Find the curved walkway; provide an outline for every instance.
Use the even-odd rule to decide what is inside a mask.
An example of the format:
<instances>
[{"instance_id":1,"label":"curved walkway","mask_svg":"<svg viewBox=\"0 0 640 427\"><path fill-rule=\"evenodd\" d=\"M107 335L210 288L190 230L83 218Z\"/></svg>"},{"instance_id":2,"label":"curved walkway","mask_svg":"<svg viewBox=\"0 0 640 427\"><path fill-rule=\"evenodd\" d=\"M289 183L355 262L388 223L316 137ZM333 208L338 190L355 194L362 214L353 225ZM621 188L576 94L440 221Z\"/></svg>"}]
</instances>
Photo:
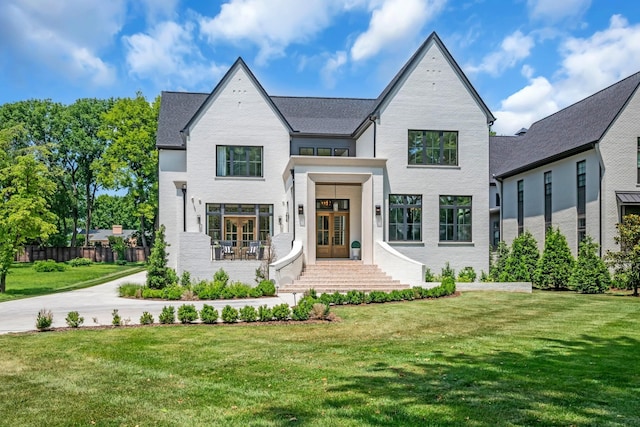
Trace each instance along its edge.
<instances>
[{"instance_id":1,"label":"curved walkway","mask_svg":"<svg viewBox=\"0 0 640 427\"><path fill-rule=\"evenodd\" d=\"M23 332L35 330L35 322L38 311L43 308L51 310L53 314L53 327L67 327L65 319L69 311L78 311L80 316L84 317L84 326L111 325L112 311L117 308L123 321L129 324L138 324L141 314L145 311L151 312L157 322L158 317L163 307L167 305L179 306L186 303L193 303L199 311L204 303L214 306L219 312L226 304L239 308L249 305L256 307L266 304L270 307L283 303L294 304L294 294L281 294L277 297L254 299L203 301L159 301L122 298L118 297L118 288L121 283L144 283L146 278L146 272L142 271L101 285L72 291L10 301L0 303L0 335L15 332Z\"/></svg>"}]
</instances>

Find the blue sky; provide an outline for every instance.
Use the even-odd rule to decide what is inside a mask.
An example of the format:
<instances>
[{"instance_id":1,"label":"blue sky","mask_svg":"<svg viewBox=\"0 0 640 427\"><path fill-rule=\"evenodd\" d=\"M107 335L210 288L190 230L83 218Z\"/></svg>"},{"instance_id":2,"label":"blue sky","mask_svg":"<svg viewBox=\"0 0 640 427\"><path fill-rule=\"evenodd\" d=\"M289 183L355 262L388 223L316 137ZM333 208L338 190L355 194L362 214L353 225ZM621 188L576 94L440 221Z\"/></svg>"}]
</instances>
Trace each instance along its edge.
<instances>
[{"instance_id":1,"label":"blue sky","mask_svg":"<svg viewBox=\"0 0 640 427\"><path fill-rule=\"evenodd\" d=\"M436 31L498 120L493 128L500 134L509 134L640 70L640 2L633 0L369 0L231 0L225 1L165 0L1 0L0 13L0 104L33 98L47 98L67 104L84 97L100 98L134 96L139 89L150 100L164 90L210 92L237 57L241 55L270 95L375 98L430 32Z\"/></svg>"}]
</instances>

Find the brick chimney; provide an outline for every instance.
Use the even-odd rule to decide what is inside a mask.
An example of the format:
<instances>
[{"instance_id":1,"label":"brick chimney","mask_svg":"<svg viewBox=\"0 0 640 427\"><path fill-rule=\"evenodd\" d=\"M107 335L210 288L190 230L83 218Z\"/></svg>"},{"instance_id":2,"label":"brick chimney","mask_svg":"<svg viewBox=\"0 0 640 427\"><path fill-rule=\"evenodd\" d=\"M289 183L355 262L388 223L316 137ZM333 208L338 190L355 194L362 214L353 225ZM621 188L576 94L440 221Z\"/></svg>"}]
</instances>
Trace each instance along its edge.
<instances>
[{"instance_id":1,"label":"brick chimney","mask_svg":"<svg viewBox=\"0 0 640 427\"><path fill-rule=\"evenodd\" d=\"M119 235L123 234L123 229L122 225L113 225L112 228L112 234L115 235Z\"/></svg>"}]
</instances>

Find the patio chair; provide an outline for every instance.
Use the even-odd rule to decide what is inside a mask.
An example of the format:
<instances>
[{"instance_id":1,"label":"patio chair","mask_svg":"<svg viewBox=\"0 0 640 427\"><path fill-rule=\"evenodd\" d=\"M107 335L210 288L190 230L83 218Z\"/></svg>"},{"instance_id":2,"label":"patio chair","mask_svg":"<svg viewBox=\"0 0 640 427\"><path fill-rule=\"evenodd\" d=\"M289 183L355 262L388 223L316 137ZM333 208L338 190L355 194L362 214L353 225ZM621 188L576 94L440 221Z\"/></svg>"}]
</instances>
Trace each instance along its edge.
<instances>
[{"instance_id":1,"label":"patio chair","mask_svg":"<svg viewBox=\"0 0 640 427\"><path fill-rule=\"evenodd\" d=\"M256 260L258 260L259 256L260 241L250 241L247 249L245 253L245 259L249 259L250 256L255 257Z\"/></svg>"},{"instance_id":2,"label":"patio chair","mask_svg":"<svg viewBox=\"0 0 640 427\"><path fill-rule=\"evenodd\" d=\"M223 259L225 259L229 256L233 261L235 258L235 254L232 242L230 241L222 241L221 243Z\"/></svg>"}]
</instances>

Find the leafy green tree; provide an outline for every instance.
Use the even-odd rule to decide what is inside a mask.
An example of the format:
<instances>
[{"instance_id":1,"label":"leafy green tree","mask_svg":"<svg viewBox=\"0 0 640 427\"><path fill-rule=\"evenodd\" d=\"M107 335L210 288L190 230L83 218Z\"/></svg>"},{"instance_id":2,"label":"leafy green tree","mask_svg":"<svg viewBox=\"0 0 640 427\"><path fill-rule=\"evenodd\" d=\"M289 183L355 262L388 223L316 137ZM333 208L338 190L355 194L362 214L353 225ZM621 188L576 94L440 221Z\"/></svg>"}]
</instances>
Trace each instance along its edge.
<instances>
[{"instance_id":1,"label":"leafy green tree","mask_svg":"<svg viewBox=\"0 0 640 427\"><path fill-rule=\"evenodd\" d=\"M611 280L609 271L604 262L598 255L598 246L589 235L586 238L580 243L577 261L574 266L573 270L568 283L570 289L583 293L602 293L611 287Z\"/></svg>"},{"instance_id":2,"label":"leafy green tree","mask_svg":"<svg viewBox=\"0 0 640 427\"><path fill-rule=\"evenodd\" d=\"M55 184L51 181L48 168L39 160L43 155L34 147L16 149L11 146L11 142L20 131L19 127L0 130L0 292L6 292L6 276L10 268L15 256L29 239L46 238L56 231L55 223L55 216L49 209L46 198L55 191Z\"/></svg>"},{"instance_id":3,"label":"leafy green tree","mask_svg":"<svg viewBox=\"0 0 640 427\"><path fill-rule=\"evenodd\" d=\"M118 189L126 189L128 194L132 199L139 226L143 246L147 247L145 232L152 230L156 219L158 202L157 195L157 179L158 157L155 147L158 114L160 102L158 97L153 103L149 103L139 91L134 99L124 98L117 100L113 106L103 117L103 124L100 136L110 140L109 148L104 153L100 175L101 180L107 188Z\"/></svg>"},{"instance_id":4,"label":"leafy green tree","mask_svg":"<svg viewBox=\"0 0 640 427\"><path fill-rule=\"evenodd\" d=\"M93 220L94 228L110 229L115 224L122 225L124 229L137 229L137 220L131 198L127 196L122 196L106 194L101 194L96 197L93 215Z\"/></svg>"},{"instance_id":5,"label":"leafy green tree","mask_svg":"<svg viewBox=\"0 0 640 427\"><path fill-rule=\"evenodd\" d=\"M614 268L616 274L625 277L633 288L633 295L638 296L638 288L640 284L640 216L632 214L625 216L622 222L617 224L618 235L614 237L615 242L620 246L620 250L616 252L608 250L606 255L606 259L609 266Z\"/></svg>"},{"instance_id":6,"label":"leafy green tree","mask_svg":"<svg viewBox=\"0 0 640 427\"><path fill-rule=\"evenodd\" d=\"M177 281L176 273L169 267L167 267L167 244L165 238L165 228L162 224L157 231L148 261L147 276L147 287L154 289L162 289L173 284Z\"/></svg>"},{"instance_id":7,"label":"leafy green tree","mask_svg":"<svg viewBox=\"0 0 640 427\"><path fill-rule=\"evenodd\" d=\"M498 281L502 273L505 269L506 262L509 257L510 251L509 247L504 241L500 241L495 251L490 254L490 258L489 279L494 281Z\"/></svg>"},{"instance_id":8,"label":"leafy green tree","mask_svg":"<svg viewBox=\"0 0 640 427\"><path fill-rule=\"evenodd\" d=\"M101 187L97 177L100 161L107 148L107 139L99 133L103 122L103 116L109 111L113 104L113 100L85 99L80 99L66 108L64 116L67 126L66 134L59 145L58 154L65 171L70 176L73 195L77 202L78 195L82 195L84 211L84 224L86 230L90 230L92 226L92 216L97 190ZM85 233L85 246L89 245L89 233ZM72 238L72 246L75 242L75 229ZM75 225L77 229L77 218Z\"/></svg>"},{"instance_id":9,"label":"leafy green tree","mask_svg":"<svg viewBox=\"0 0 640 427\"><path fill-rule=\"evenodd\" d=\"M566 287L573 270L574 260L564 235L557 229L549 228L546 235L544 250L535 270L534 283L537 287L544 289L553 288L558 289Z\"/></svg>"},{"instance_id":10,"label":"leafy green tree","mask_svg":"<svg viewBox=\"0 0 640 427\"><path fill-rule=\"evenodd\" d=\"M502 282L533 282L535 269L536 269L539 257L539 253L536 241L530 232L526 231L522 234L513 240L510 254L505 263L504 270L501 274L499 280Z\"/></svg>"}]
</instances>

